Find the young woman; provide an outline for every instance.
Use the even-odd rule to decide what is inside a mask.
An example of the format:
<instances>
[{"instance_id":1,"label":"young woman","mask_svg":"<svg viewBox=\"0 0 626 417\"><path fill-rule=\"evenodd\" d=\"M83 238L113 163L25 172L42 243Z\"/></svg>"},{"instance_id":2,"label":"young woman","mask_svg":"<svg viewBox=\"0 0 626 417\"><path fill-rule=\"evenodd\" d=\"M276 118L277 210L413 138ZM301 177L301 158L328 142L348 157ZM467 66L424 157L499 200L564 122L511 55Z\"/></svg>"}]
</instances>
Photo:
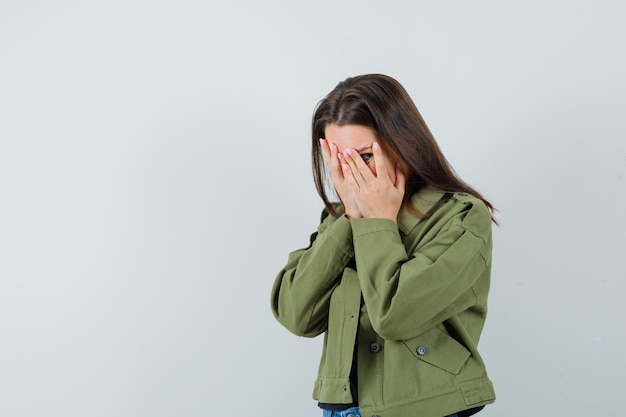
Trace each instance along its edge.
<instances>
[{"instance_id":1,"label":"young woman","mask_svg":"<svg viewBox=\"0 0 626 417\"><path fill-rule=\"evenodd\" d=\"M385 75L374 74L354 77L339 83L317 106L312 123L312 159L315 184L325 206L318 229L311 235L309 247L291 252L285 267L279 272L272 289L272 310L277 320L295 335L313 337L324 333L323 351L313 394L325 416L420 417L470 416L496 399L477 346L486 316L491 266L493 207L484 197L455 175L409 95L397 81ZM328 195L330 184L341 202L332 203Z\"/></svg>"}]
</instances>

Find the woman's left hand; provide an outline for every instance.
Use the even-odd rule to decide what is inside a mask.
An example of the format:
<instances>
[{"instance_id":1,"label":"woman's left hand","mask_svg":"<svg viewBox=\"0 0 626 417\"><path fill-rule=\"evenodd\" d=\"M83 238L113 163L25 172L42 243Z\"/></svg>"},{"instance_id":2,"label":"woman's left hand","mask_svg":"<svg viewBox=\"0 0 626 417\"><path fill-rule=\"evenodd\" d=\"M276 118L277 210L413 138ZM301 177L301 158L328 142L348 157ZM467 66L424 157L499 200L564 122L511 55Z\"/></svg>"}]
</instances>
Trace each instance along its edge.
<instances>
[{"instance_id":1,"label":"woman's left hand","mask_svg":"<svg viewBox=\"0 0 626 417\"><path fill-rule=\"evenodd\" d=\"M399 162L396 163L393 169L395 180L390 177L382 151L378 143L374 143L372 147L376 175L367 165L355 149L347 149L343 151L342 168L347 184L352 188L355 201L364 218L386 218L397 222L397 216L399 212L404 198L406 178L400 168Z\"/></svg>"}]
</instances>

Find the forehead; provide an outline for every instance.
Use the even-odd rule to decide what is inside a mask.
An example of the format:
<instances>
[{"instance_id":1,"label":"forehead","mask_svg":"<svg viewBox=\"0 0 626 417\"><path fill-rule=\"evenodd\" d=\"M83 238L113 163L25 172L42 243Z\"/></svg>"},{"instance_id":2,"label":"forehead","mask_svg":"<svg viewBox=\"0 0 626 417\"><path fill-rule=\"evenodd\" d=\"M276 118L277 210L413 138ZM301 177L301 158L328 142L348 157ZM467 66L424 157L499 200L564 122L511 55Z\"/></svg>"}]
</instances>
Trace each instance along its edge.
<instances>
[{"instance_id":1,"label":"forehead","mask_svg":"<svg viewBox=\"0 0 626 417\"><path fill-rule=\"evenodd\" d=\"M368 147L378 140L375 130L367 126L352 124L341 125L333 124L328 124L325 129L325 139L331 143L335 143L340 151L348 148L363 149Z\"/></svg>"}]
</instances>

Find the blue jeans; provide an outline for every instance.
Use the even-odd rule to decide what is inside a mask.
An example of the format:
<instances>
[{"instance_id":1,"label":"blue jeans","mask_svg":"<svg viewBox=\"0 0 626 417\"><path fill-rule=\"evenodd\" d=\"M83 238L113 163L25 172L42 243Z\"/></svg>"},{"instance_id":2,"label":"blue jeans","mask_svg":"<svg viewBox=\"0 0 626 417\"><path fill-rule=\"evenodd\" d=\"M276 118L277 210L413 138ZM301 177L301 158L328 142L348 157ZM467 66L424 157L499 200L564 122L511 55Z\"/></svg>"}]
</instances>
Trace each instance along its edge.
<instances>
[{"instance_id":1,"label":"blue jeans","mask_svg":"<svg viewBox=\"0 0 626 417\"><path fill-rule=\"evenodd\" d=\"M358 407L355 407L340 411L329 410L323 409L323 417L361 417L360 411ZM456 413L445 417L458 417Z\"/></svg>"},{"instance_id":2,"label":"blue jeans","mask_svg":"<svg viewBox=\"0 0 626 417\"><path fill-rule=\"evenodd\" d=\"M353 407L345 410L340 411L323 409L323 417L361 417L360 409L357 407Z\"/></svg>"}]
</instances>

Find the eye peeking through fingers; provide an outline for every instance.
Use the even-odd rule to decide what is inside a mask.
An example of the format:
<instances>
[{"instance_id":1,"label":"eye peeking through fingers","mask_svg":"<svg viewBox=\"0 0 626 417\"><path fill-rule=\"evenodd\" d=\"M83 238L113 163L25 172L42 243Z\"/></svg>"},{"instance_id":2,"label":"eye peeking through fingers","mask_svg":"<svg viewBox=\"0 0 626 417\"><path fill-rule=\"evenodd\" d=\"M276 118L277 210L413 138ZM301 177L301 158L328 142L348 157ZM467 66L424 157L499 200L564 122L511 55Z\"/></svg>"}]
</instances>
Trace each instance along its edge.
<instances>
[{"instance_id":1,"label":"eye peeking through fingers","mask_svg":"<svg viewBox=\"0 0 626 417\"><path fill-rule=\"evenodd\" d=\"M362 153L360 155L362 159L366 164L374 160L374 156L373 153Z\"/></svg>"}]
</instances>

